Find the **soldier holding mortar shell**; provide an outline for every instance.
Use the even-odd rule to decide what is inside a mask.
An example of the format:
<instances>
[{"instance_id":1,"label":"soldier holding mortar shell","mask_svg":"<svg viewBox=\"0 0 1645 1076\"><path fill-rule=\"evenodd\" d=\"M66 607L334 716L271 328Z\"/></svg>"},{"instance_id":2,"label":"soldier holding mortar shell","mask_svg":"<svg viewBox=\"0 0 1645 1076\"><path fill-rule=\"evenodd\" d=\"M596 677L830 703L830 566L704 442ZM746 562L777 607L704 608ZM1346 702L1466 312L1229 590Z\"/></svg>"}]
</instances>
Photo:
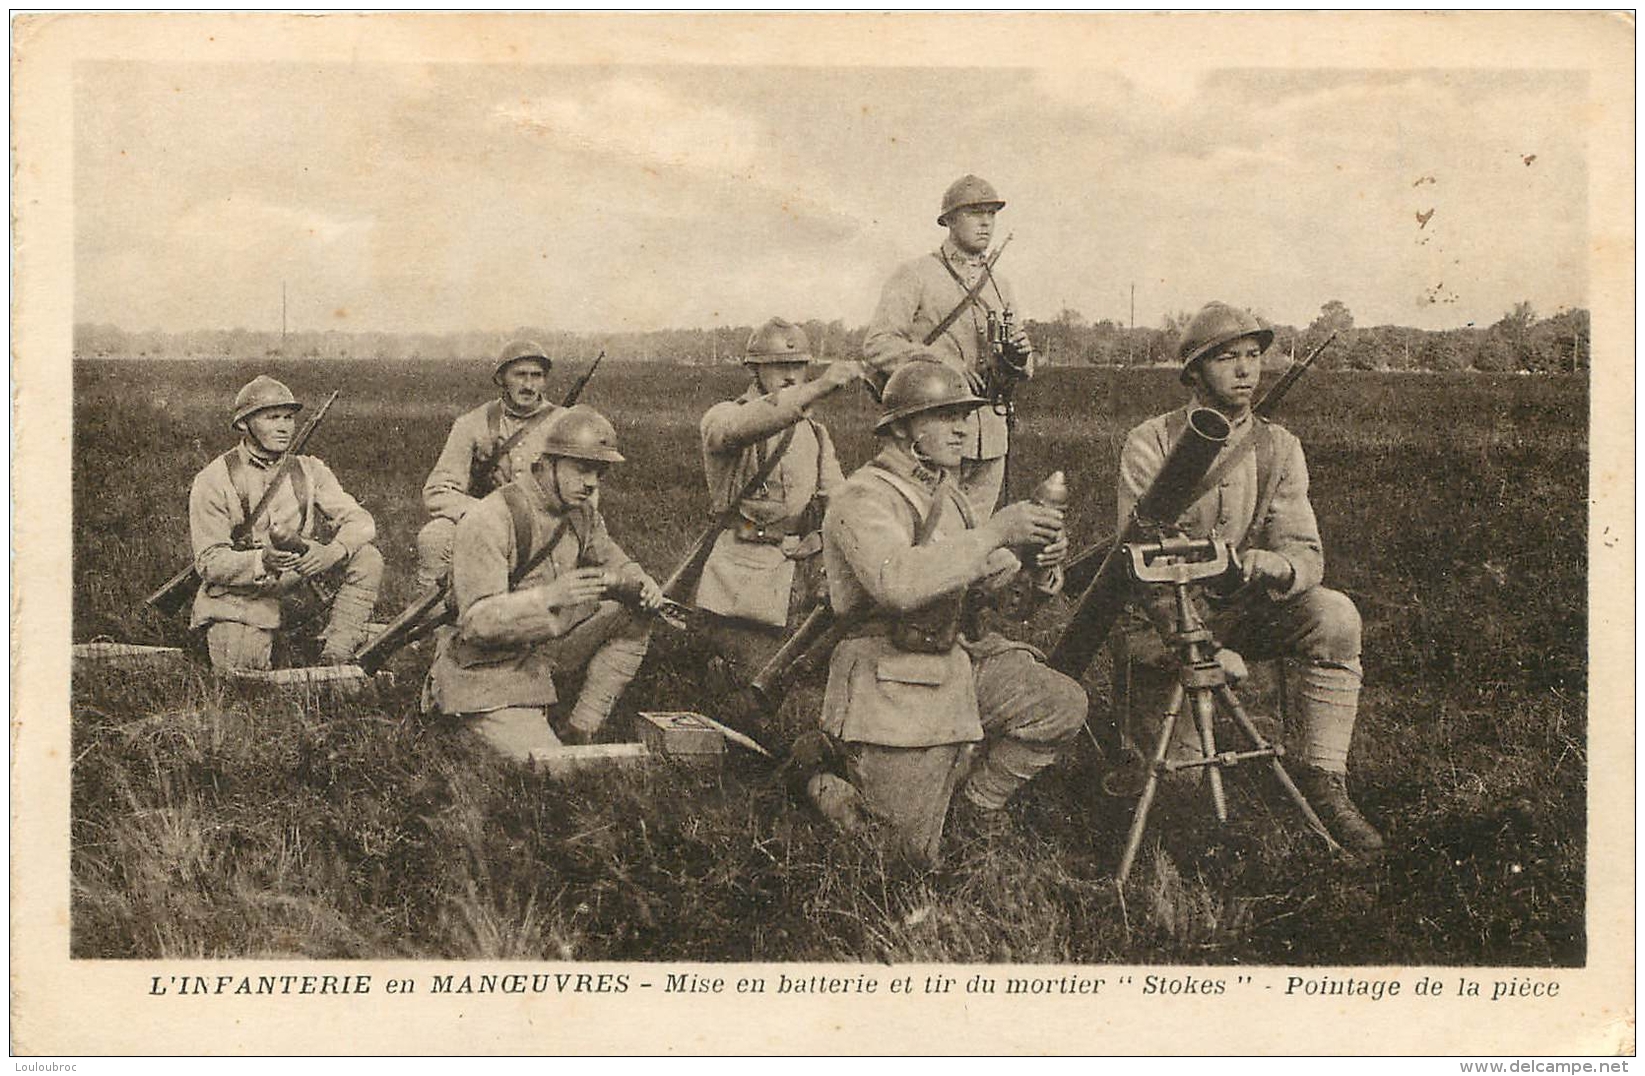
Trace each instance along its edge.
<instances>
[{"instance_id":1,"label":"soldier holding mortar shell","mask_svg":"<svg viewBox=\"0 0 1645 1076\"><path fill-rule=\"evenodd\" d=\"M842 753L849 790L831 773L811 777L810 797L830 818L850 818L854 799L890 823L907 857L918 866L936 864L952 797L963 829L976 838L1008 828L1005 806L1012 795L1076 736L1086 716L1087 698L1078 682L1046 667L1035 649L991 633L971 638L963 623L968 594L986 600L1005 591L1024 568L1014 550L1034 550L1031 568L1054 571L1068 554L1061 509L1048 504L1020 501L983 520L955 483L967 442L970 414L986 402L972 393L960 373L941 361L912 361L900 366L886 383L876 428L882 451L850 477L832 500L822 530L831 601L844 629L832 655L821 728ZM1055 571L1041 580L1054 586Z\"/></svg>"}]
</instances>

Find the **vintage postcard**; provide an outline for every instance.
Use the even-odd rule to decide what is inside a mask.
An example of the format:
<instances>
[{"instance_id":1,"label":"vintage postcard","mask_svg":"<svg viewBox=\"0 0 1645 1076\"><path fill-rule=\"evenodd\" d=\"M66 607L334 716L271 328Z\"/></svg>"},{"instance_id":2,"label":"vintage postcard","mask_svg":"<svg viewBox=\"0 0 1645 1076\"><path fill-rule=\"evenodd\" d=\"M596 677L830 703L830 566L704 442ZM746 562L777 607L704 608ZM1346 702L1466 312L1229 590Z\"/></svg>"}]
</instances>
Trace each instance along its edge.
<instances>
[{"instance_id":1,"label":"vintage postcard","mask_svg":"<svg viewBox=\"0 0 1645 1076\"><path fill-rule=\"evenodd\" d=\"M1626 12L1301 14L99 14L13 19L12 1044L14 1053L919 1053L1625 1055L1634 1052L1634 17Z\"/></svg>"}]
</instances>

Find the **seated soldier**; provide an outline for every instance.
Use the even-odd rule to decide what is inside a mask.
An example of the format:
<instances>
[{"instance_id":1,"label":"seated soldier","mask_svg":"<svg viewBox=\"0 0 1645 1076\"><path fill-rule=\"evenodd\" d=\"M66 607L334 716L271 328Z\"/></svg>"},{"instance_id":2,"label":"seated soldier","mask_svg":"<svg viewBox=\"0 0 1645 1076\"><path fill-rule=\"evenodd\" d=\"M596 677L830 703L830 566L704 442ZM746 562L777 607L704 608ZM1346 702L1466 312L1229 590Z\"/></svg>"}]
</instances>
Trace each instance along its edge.
<instances>
[{"instance_id":1,"label":"seated soldier","mask_svg":"<svg viewBox=\"0 0 1645 1076\"><path fill-rule=\"evenodd\" d=\"M462 414L454 421L442 451L423 487L423 501L432 518L420 531L417 538L418 565L416 579L419 590L429 590L446 577L450 570L453 535L462 516L485 496L530 466L541 452L547 420L562 409L546 398L546 380L552 364L539 343L521 340L508 343L493 366L492 381L501 391L500 397Z\"/></svg>"},{"instance_id":2,"label":"seated soldier","mask_svg":"<svg viewBox=\"0 0 1645 1076\"><path fill-rule=\"evenodd\" d=\"M709 631L714 646L744 679L752 676L777 648L821 587L821 518L828 494L844 480L828 430L808 414L811 404L859 378L859 366L848 362L832 362L817 380L804 380L812 358L805 331L782 319L772 319L749 337L745 360L754 382L740 397L715 404L699 423L712 513L717 516L763 472L759 485L737 501L737 521L720 534L704 565L692 602L710 614Z\"/></svg>"},{"instance_id":3,"label":"seated soldier","mask_svg":"<svg viewBox=\"0 0 1645 1076\"><path fill-rule=\"evenodd\" d=\"M1192 390L1192 404L1144 422L1130 431L1120 461L1118 510L1122 528L1186 425L1189 406L1211 407L1227 417L1234 431L1212 466L1222 479L1184 513L1175 526L1191 538L1217 537L1232 543L1242 563L1243 584L1229 594L1202 593L1202 617L1223 649L1217 660L1235 677L1244 676L1244 658L1295 657L1301 662L1302 766L1292 768L1298 785L1341 843L1357 851L1377 850L1384 842L1348 797L1345 778L1362 677L1360 616L1351 598L1321 585L1324 563L1321 540L1308 493L1308 475L1302 447L1294 435L1251 411L1261 372L1261 358L1274 336L1248 313L1214 301L1195 314L1179 339L1183 383ZM1170 587L1159 585L1139 594L1139 605L1153 625L1170 626L1174 617ZM1129 650L1164 658L1156 632L1137 615L1122 626ZM1193 721L1180 720L1175 751L1199 752ZM1163 668L1150 677L1162 695Z\"/></svg>"},{"instance_id":4,"label":"seated soldier","mask_svg":"<svg viewBox=\"0 0 1645 1076\"><path fill-rule=\"evenodd\" d=\"M330 601L319 660L323 664L345 663L363 640L381 581L383 561L374 544L375 524L371 515L341 487L331 470L316 456L299 456L247 536L237 542L233 532L249 518L267 490L269 479L292 443L301 406L283 383L261 374L241 389L234 400L231 427L241 433L241 442L200 470L192 482L189 504L191 543L201 583L194 600L190 627L204 627L213 669L270 669L275 632L294 627L290 618L302 599L321 595Z\"/></svg>"},{"instance_id":5,"label":"seated soldier","mask_svg":"<svg viewBox=\"0 0 1645 1076\"><path fill-rule=\"evenodd\" d=\"M611 423L590 407L576 406L550 419L541 457L466 513L456 529L451 577L458 621L437 631L437 653L425 687L424 707L464 719L504 756L527 763L533 750L591 741L638 670L649 645L650 621L632 609L655 611L663 601L659 585L610 538L594 499L608 465L623 461ZM548 725L547 708L559 700L555 678L586 668L583 686L565 726L558 734ZM615 592L624 592L628 605L612 599Z\"/></svg>"},{"instance_id":6,"label":"seated soldier","mask_svg":"<svg viewBox=\"0 0 1645 1076\"><path fill-rule=\"evenodd\" d=\"M1061 510L1028 502L1010 504L986 521L978 520L957 482L972 411L981 404L959 372L940 362L915 360L898 368L887 381L876 428L882 451L848 479L831 501L824 523L824 549L833 608L848 629L832 655L821 721L824 732L843 744L846 774L868 809L891 823L912 863L935 865L951 797L957 789L963 825L982 836L1008 826L1004 809L1011 795L1069 744L1085 720L1087 699L1079 683L1046 667L1037 651L992 633L973 640L962 635L963 605L974 587L998 595L1021 573L1017 551L1033 551L1036 565L1051 572L1038 589L1047 594L1060 589L1060 566L1068 550ZM812 781L812 798L831 817L841 817L838 792ZM971 766L975 743L984 744Z\"/></svg>"}]
</instances>

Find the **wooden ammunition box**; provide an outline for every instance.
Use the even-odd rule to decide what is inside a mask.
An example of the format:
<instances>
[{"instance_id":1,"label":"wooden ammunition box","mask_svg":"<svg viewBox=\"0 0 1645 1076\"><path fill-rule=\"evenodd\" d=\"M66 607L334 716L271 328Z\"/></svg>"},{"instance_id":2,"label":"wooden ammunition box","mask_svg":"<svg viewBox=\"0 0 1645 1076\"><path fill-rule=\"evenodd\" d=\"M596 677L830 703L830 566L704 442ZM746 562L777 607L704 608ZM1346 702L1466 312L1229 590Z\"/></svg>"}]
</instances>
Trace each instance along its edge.
<instances>
[{"instance_id":1,"label":"wooden ammunition box","mask_svg":"<svg viewBox=\"0 0 1645 1076\"><path fill-rule=\"evenodd\" d=\"M704 763L718 761L725 751L724 737L699 715L691 712L639 712L636 723L640 740L655 754Z\"/></svg>"}]
</instances>

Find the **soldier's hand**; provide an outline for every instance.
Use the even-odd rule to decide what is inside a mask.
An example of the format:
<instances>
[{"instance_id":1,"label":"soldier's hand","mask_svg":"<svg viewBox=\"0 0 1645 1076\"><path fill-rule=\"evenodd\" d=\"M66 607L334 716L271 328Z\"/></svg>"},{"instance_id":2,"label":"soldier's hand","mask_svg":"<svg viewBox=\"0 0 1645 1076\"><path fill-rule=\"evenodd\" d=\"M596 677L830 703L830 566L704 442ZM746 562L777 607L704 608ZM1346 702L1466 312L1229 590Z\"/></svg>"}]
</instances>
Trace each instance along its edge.
<instances>
[{"instance_id":1,"label":"soldier's hand","mask_svg":"<svg viewBox=\"0 0 1645 1076\"><path fill-rule=\"evenodd\" d=\"M1294 566L1283 556L1270 550L1252 549L1243 554L1241 567L1244 583L1257 583L1276 589L1288 588L1295 580Z\"/></svg>"},{"instance_id":2,"label":"soldier's hand","mask_svg":"<svg viewBox=\"0 0 1645 1076\"><path fill-rule=\"evenodd\" d=\"M994 529L998 545L1010 547L1042 547L1052 545L1063 533L1063 510L1021 500L1003 508L990 519L988 525Z\"/></svg>"},{"instance_id":3,"label":"soldier's hand","mask_svg":"<svg viewBox=\"0 0 1645 1076\"><path fill-rule=\"evenodd\" d=\"M647 573L639 571L637 575L639 603L642 610L648 612L654 612L662 608L665 599L660 585Z\"/></svg>"},{"instance_id":4,"label":"soldier's hand","mask_svg":"<svg viewBox=\"0 0 1645 1076\"><path fill-rule=\"evenodd\" d=\"M578 568L559 576L543 587L545 604L549 608L560 608L600 600L609 581L607 573L601 568Z\"/></svg>"},{"instance_id":5,"label":"soldier's hand","mask_svg":"<svg viewBox=\"0 0 1645 1076\"><path fill-rule=\"evenodd\" d=\"M1008 343L1012 351L1017 358L1020 364L1026 364L1028 357L1033 353L1033 347L1025 328L1021 324L1017 324L1013 333L1009 338Z\"/></svg>"},{"instance_id":6,"label":"soldier's hand","mask_svg":"<svg viewBox=\"0 0 1645 1076\"><path fill-rule=\"evenodd\" d=\"M280 550L270 547L263 547L261 556L263 574L276 575L295 569L299 559L299 554Z\"/></svg>"},{"instance_id":7,"label":"soldier's hand","mask_svg":"<svg viewBox=\"0 0 1645 1076\"><path fill-rule=\"evenodd\" d=\"M847 386L864 377L865 369L862 363L853 361L837 360L827 365L818 379L831 392Z\"/></svg>"},{"instance_id":8,"label":"soldier's hand","mask_svg":"<svg viewBox=\"0 0 1645 1076\"><path fill-rule=\"evenodd\" d=\"M1060 533L1058 538L1039 551L1035 558L1035 563L1038 568L1045 569L1051 569L1062 565L1067 561L1070 545L1066 530Z\"/></svg>"},{"instance_id":9,"label":"soldier's hand","mask_svg":"<svg viewBox=\"0 0 1645 1076\"><path fill-rule=\"evenodd\" d=\"M1249 674L1248 668L1244 659L1238 652L1227 648L1220 648L1215 655L1215 659L1229 680L1235 684L1248 678Z\"/></svg>"},{"instance_id":10,"label":"soldier's hand","mask_svg":"<svg viewBox=\"0 0 1645 1076\"><path fill-rule=\"evenodd\" d=\"M346 549L338 542L325 543L310 542L306 551L299 555L293 568L306 579L325 572L346 558Z\"/></svg>"}]
</instances>

